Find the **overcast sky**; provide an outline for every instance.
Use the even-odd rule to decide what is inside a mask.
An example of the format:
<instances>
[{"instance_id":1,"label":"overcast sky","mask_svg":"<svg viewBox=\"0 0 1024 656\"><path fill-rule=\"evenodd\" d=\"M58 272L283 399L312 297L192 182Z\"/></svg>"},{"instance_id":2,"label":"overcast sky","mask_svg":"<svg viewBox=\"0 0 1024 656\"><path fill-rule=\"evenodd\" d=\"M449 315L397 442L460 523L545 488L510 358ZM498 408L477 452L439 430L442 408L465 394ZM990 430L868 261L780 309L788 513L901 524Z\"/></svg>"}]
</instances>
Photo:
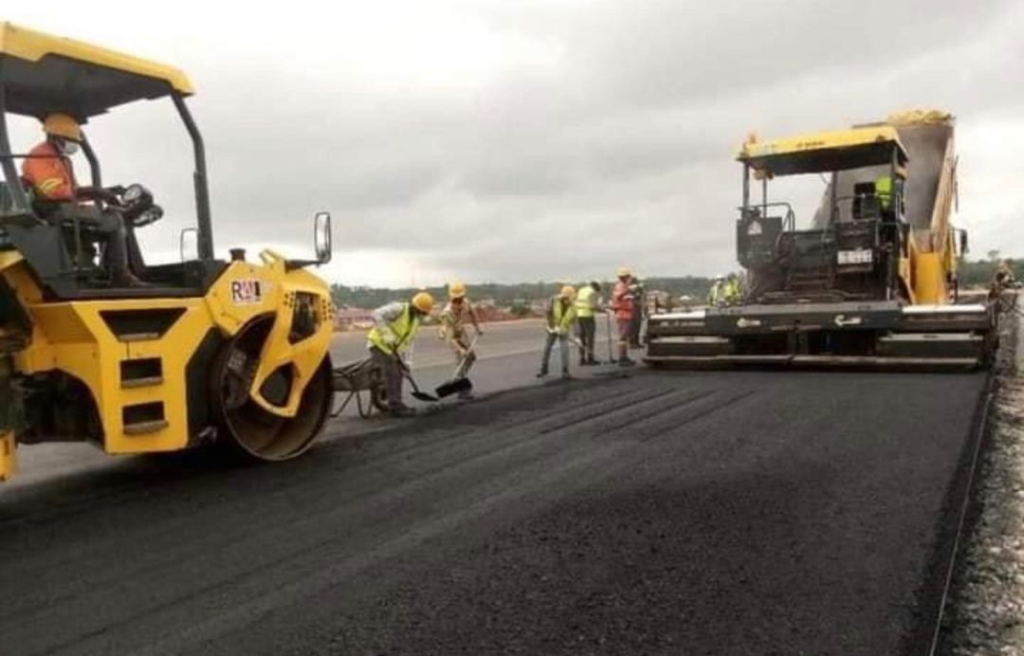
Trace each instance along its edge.
<instances>
[{"instance_id":1,"label":"overcast sky","mask_svg":"<svg viewBox=\"0 0 1024 656\"><path fill-rule=\"evenodd\" d=\"M398 286L437 284L450 278L507 282L607 277L618 264L630 264L642 275L710 274L735 267L734 222L740 195L740 169L733 152L750 130L768 138L882 119L894 109L940 107L956 114L960 173L960 225L970 230L975 257L992 248L1024 255L1024 1L781 0L775 1L602 0L356 1L274 3L272 12L237 3L171 1L156 3L91 1L87 3L6 3L4 19L179 66L187 72L199 93L189 101L207 141L216 247L271 245L300 255L312 249L312 215L320 208L333 212L336 259L321 272L334 283ZM86 126L105 166L105 182L143 182L156 192L169 217L145 231L144 242L165 258L177 258L178 231L194 223L189 142L168 100L118 109ZM791 188L807 221L823 184L813 178ZM18 122L16 146L30 145L37 132L33 122Z\"/></svg>"}]
</instances>

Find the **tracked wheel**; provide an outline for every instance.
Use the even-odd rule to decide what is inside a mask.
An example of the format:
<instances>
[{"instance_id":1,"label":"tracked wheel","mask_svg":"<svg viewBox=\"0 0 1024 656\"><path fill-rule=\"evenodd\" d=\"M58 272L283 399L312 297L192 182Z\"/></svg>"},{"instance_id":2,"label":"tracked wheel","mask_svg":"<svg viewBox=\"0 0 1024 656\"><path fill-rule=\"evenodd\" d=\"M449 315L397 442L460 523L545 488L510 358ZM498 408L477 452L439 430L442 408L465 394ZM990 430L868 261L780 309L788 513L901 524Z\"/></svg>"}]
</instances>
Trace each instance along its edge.
<instances>
[{"instance_id":1,"label":"tracked wheel","mask_svg":"<svg viewBox=\"0 0 1024 656\"><path fill-rule=\"evenodd\" d=\"M272 325L272 318L253 322L223 347L214 362L211 385L218 422L218 441L247 456L264 461L282 461L298 456L310 447L319 434L330 412L333 396L330 362L327 357L304 391L297 414L294 418L282 418L269 413L250 399L247 391L258 366L260 352ZM275 404L285 405L292 384L290 371L282 368L269 377L261 390L265 398Z\"/></svg>"}]
</instances>

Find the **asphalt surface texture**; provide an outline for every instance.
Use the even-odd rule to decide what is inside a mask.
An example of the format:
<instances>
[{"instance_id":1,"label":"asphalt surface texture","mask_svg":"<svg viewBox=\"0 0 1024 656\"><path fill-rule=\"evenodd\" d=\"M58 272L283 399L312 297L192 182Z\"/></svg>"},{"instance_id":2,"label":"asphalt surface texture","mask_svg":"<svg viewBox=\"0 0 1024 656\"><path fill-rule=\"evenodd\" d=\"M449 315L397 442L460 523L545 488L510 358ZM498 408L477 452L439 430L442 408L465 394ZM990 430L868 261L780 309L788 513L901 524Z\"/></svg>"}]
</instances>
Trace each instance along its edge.
<instances>
[{"instance_id":1,"label":"asphalt surface texture","mask_svg":"<svg viewBox=\"0 0 1024 656\"><path fill-rule=\"evenodd\" d=\"M578 381L535 380L543 331L535 322L487 328L474 378L480 397L411 419L339 417L309 455L273 466L241 466L212 461L205 454L119 459L90 456L76 444L23 448L23 476L0 491L0 654L741 654L902 654L923 621L917 602L930 571L948 492L973 427L984 375L794 372L670 372L595 367L577 370ZM450 376L450 354L428 334L417 347L415 374L427 388ZM333 349L336 362L363 356L358 338L344 336Z\"/></svg>"}]
</instances>

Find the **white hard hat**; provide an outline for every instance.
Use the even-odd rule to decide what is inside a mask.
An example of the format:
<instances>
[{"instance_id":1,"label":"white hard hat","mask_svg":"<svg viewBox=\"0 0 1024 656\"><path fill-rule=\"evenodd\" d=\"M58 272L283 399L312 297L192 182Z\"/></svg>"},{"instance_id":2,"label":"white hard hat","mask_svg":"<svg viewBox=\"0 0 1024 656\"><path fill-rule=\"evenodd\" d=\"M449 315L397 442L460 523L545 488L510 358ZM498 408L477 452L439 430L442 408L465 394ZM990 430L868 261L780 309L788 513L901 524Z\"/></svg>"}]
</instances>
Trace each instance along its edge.
<instances>
[{"instance_id":1,"label":"white hard hat","mask_svg":"<svg viewBox=\"0 0 1024 656\"><path fill-rule=\"evenodd\" d=\"M716 274L714 279L717 280L724 280L725 276L722 274Z\"/></svg>"}]
</instances>

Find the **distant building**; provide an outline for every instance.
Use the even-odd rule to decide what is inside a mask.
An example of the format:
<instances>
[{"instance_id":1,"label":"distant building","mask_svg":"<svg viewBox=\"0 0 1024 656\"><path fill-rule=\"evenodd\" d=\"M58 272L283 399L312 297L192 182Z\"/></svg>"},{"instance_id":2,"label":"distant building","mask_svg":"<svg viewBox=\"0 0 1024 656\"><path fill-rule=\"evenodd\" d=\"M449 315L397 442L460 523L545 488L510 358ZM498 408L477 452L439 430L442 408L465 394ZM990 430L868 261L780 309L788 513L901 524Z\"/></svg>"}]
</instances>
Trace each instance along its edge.
<instances>
[{"instance_id":1,"label":"distant building","mask_svg":"<svg viewBox=\"0 0 1024 656\"><path fill-rule=\"evenodd\" d=\"M367 309L346 306L336 310L335 315L335 330L343 331L350 330L362 330L371 328L373 324L372 311Z\"/></svg>"}]
</instances>

